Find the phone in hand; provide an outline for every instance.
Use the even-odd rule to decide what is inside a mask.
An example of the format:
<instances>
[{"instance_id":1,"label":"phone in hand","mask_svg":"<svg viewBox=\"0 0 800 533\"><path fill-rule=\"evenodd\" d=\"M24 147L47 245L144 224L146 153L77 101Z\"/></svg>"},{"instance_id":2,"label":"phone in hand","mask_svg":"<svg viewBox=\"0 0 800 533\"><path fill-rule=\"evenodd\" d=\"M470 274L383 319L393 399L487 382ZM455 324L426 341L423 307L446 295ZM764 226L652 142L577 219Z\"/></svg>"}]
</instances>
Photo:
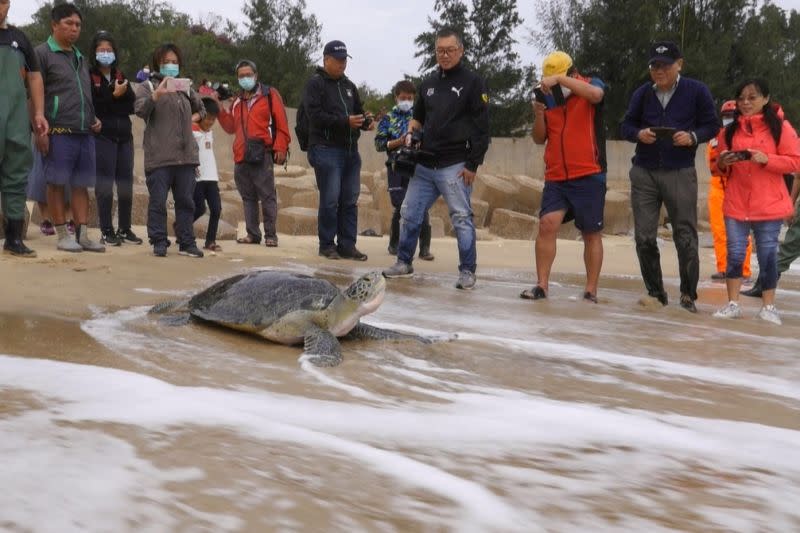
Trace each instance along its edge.
<instances>
[{"instance_id":1,"label":"phone in hand","mask_svg":"<svg viewBox=\"0 0 800 533\"><path fill-rule=\"evenodd\" d=\"M676 128L668 127L655 126L648 128L655 134L657 139L672 139L672 138L676 132Z\"/></svg>"},{"instance_id":2,"label":"phone in hand","mask_svg":"<svg viewBox=\"0 0 800 533\"><path fill-rule=\"evenodd\" d=\"M550 88L550 94L546 94L542 89L541 84L537 84L534 88L534 94L535 100L544 104L549 109L564 105L566 100L563 95L560 85L555 85Z\"/></svg>"},{"instance_id":3,"label":"phone in hand","mask_svg":"<svg viewBox=\"0 0 800 533\"><path fill-rule=\"evenodd\" d=\"M730 153L731 155L736 157L736 161L740 161L749 160L752 158L752 153L748 150L740 150L738 151L731 151Z\"/></svg>"},{"instance_id":4,"label":"phone in hand","mask_svg":"<svg viewBox=\"0 0 800 533\"><path fill-rule=\"evenodd\" d=\"M187 78L167 78L166 89L169 92L186 92L188 93L191 86L191 80Z\"/></svg>"}]
</instances>

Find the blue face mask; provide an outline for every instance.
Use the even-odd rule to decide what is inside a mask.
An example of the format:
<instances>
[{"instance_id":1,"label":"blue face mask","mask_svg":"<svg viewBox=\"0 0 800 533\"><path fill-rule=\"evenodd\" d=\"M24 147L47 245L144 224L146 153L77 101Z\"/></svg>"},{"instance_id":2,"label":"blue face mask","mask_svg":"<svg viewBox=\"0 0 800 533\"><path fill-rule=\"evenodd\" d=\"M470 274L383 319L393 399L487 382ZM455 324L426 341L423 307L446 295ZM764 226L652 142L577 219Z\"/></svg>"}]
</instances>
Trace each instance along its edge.
<instances>
[{"instance_id":1,"label":"blue face mask","mask_svg":"<svg viewBox=\"0 0 800 533\"><path fill-rule=\"evenodd\" d=\"M179 75L180 69L179 65L175 64L162 64L159 69L160 74L166 77L176 77Z\"/></svg>"},{"instance_id":2,"label":"blue face mask","mask_svg":"<svg viewBox=\"0 0 800 533\"><path fill-rule=\"evenodd\" d=\"M96 59L99 64L103 66L108 66L112 65L115 61L115 56L114 52L97 52Z\"/></svg>"},{"instance_id":3,"label":"blue face mask","mask_svg":"<svg viewBox=\"0 0 800 533\"><path fill-rule=\"evenodd\" d=\"M242 89L246 91L250 91L256 86L256 81L255 77L244 77L238 79L239 84Z\"/></svg>"}]
</instances>

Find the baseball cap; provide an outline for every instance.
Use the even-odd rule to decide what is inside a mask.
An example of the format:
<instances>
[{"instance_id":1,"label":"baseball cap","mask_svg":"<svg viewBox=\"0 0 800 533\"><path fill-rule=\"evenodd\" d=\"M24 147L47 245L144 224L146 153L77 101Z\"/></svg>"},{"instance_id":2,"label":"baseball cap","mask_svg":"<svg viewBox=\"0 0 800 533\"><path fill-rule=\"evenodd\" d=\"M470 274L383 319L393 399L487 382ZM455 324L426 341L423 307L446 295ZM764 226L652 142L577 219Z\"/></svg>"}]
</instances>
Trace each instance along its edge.
<instances>
[{"instance_id":1,"label":"baseball cap","mask_svg":"<svg viewBox=\"0 0 800 533\"><path fill-rule=\"evenodd\" d=\"M572 58L566 53L559 51L555 51L548 55L544 60L542 70L543 76L548 76L566 73L573 64Z\"/></svg>"},{"instance_id":2,"label":"baseball cap","mask_svg":"<svg viewBox=\"0 0 800 533\"><path fill-rule=\"evenodd\" d=\"M652 64L656 62L667 64L671 64L682 57L679 47L673 41L657 41L651 45L648 64Z\"/></svg>"},{"instance_id":3,"label":"baseball cap","mask_svg":"<svg viewBox=\"0 0 800 533\"><path fill-rule=\"evenodd\" d=\"M332 56L338 59L353 58L347 52L347 48L345 44L341 41L337 40L333 40L326 44L323 51L323 55L327 55Z\"/></svg>"}]
</instances>

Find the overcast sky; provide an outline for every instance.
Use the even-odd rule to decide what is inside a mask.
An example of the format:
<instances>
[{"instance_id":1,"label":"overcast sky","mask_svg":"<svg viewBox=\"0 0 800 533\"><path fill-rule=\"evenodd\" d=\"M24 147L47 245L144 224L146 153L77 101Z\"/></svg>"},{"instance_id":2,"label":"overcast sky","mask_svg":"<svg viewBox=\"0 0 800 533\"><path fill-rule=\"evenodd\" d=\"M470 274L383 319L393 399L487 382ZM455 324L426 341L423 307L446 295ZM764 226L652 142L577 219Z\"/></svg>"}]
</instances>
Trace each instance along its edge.
<instances>
[{"instance_id":1,"label":"overcast sky","mask_svg":"<svg viewBox=\"0 0 800 533\"><path fill-rule=\"evenodd\" d=\"M322 43L338 38L346 43L352 59L349 63L347 75L357 83L365 82L372 87L388 92L393 84L405 74L417 74L420 62L414 58L414 37L429 28L427 17L431 14L433 2L429 0L401 0L397 2L387 2L380 0L349 0L344 2L328 0L306 0L309 11L315 14L322 25ZM244 21L241 10L245 0L231 0L227 2L216 0L170 0L177 10L198 18L208 13L215 13L240 23ZM520 0L519 5L520 15L524 18L523 28L517 37L519 42L517 49L523 64L541 64L541 55L538 49L524 42L529 29L536 26L535 10L542 2L535 0ZM30 22L31 16L43 2L39 0L13 0L8 18L12 24L22 25ZM773 2L785 9L800 9L800 0L777 0ZM232 8L223 11L219 7L224 4ZM267 72L262 74L268 83L269 79ZM321 51L316 59L321 59Z\"/></svg>"}]
</instances>

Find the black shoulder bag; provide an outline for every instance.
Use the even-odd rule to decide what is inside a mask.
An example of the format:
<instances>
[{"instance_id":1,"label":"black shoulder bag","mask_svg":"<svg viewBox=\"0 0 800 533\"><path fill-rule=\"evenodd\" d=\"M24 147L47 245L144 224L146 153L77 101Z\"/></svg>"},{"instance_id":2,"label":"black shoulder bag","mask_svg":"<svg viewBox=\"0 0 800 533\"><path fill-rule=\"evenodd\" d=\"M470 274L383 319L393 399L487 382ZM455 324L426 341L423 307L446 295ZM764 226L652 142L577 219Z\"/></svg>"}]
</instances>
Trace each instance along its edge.
<instances>
[{"instance_id":1,"label":"black shoulder bag","mask_svg":"<svg viewBox=\"0 0 800 533\"><path fill-rule=\"evenodd\" d=\"M243 106L241 114L241 120L243 128L243 133L245 144L244 162L250 164L262 164L266 157L266 147L263 141L257 138L249 138L247 134L248 130L250 108L247 109L248 113L247 122L245 122L244 113L245 109ZM240 105L247 107L247 102L243 100L240 100Z\"/></svg>"}]
</instances>

